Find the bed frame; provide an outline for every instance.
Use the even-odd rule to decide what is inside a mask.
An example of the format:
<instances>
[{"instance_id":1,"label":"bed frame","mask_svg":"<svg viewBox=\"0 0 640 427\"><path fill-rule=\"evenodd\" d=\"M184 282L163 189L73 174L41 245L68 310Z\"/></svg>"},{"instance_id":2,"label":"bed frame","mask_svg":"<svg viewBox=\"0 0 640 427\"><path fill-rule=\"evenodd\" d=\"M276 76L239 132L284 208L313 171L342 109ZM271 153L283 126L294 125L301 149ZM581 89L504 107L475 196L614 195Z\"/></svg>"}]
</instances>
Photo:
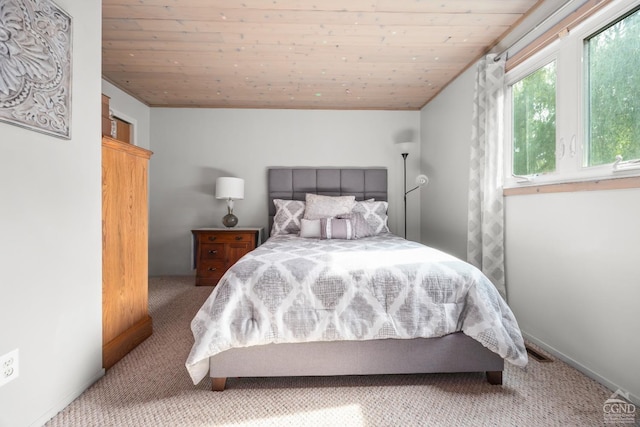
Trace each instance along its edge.
<instances>
[{"instance_id":1,"label":"bed frame","mask_svg":"<svg viewBox=\"0 0 640 427\"><path fill-rule=\"evenodd\" d=\"M467 372L485 372L489 384L502 384L503 359L470 337L459 332L438 338L388 339L365 341L340 341L266 345L231 349L211 357L209 361L213 391L224 391L227 377L321 376ZM355 195L357 201L371 198L387 201L387 170L383 168L269 168L268 176L269 230L272 226L275 213L274 198L304 200L306 192L334 196L345 195Z\"/></svg>"}]
</instances>

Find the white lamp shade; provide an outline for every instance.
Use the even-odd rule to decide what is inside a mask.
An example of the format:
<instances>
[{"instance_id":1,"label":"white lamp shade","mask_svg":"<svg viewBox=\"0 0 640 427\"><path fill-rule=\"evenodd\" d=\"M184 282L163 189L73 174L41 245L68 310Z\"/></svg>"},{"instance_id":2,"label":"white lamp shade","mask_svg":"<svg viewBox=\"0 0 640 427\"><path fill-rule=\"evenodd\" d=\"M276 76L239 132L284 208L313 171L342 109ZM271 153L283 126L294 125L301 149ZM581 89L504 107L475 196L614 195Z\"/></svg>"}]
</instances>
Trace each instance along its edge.
<instances>
[{"instance_id":1,"label":"white lamp shade","mask_svg":"<svg viewBox=\"0 0 640 427\"><path fill-rule=\"evenodd\" d=\"M240 178L230 177L219 177L216 181L216 192L215 197L218 199L226 199L235 200L244 198L244 180Z\"/></svg>"},{"instance_id":2,"label":"white lamp shade","mask_svg":"<svg viewBox=\"0 0 640 427\"><path fill-rule=\"evenodd\" d=\"M413 147L415 143L410 141L406 142L402 142L398 143L399 149L400 147L400 152L404 154L405 153L409 153Z\"/></svg>"},{"instance_id":3,"label":"white lamp shade","mask_svg":"<svg viewBox=\"0 0 640 427\"><path fill-rule=\"evenodd\" d=\"M415 181L417 186L423 186L428 184L429 182L429 180L427 176L423 174L421 174L417 176Z\"/></svg>"}]
</instances>

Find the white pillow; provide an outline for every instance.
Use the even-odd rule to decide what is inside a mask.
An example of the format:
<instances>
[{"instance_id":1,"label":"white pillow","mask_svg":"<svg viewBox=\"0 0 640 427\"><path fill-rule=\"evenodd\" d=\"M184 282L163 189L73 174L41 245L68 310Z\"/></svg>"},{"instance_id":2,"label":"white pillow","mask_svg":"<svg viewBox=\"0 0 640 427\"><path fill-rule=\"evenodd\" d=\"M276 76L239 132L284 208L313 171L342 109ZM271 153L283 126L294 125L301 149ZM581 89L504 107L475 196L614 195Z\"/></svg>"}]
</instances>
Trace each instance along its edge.
<instances>
[{"instance_id":1,"label":"white pillow","mask_svg":"<svg viewBox=\"0 0 640 427\"><path fill-rule=\"evenodd\" d=\"M300 233L300 237L309 238L321 238L321 225L320 220L308 220L303 218L301 220Z\"/></svg>"},{"instance_id":2,"label":"white pillow","mask_svg":"<svg viewBox=\"0 0 640 427\"><path fill-rule=\"evenodd\" d=\"M312 220L324 218L329 218L350 213L355 203L355 196L327 196L308 193L306 195L306 207L303 218Z\"/></svg>"}]
</instances>

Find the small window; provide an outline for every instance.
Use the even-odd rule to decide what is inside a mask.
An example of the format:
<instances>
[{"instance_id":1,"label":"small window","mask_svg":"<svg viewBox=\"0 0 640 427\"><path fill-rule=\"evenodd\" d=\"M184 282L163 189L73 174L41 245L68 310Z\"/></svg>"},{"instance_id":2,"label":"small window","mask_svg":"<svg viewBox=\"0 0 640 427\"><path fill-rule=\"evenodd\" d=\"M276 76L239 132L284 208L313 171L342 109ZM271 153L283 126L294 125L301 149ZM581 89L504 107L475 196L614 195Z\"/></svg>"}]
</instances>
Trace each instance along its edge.
<instances>
[{"instance_id":1,"label":"small window","mask_svg":"<svg viewBox=\"0 0 640 427\"><path fill-rule=\"evenodd\" d=\"M513 175L522 176L546 173L555 171L556 167L555 153L556 149L556 63L553 61L512 85L512 99L513 171Z\"/></svg>"},{"instance_id":2,"label":"small window","mask_svg":"<svg viewBox=\"0 0 640 427\"><path fill-rule=\"evenodd\" d=\"M614 162L619 154L625 160L640 159L640 98L638 94L640 87L640 12L637 10L585 40L585 73L587 77L587 148L585 152L584 166L595 166Z\"/></svg>"}]
</instances>

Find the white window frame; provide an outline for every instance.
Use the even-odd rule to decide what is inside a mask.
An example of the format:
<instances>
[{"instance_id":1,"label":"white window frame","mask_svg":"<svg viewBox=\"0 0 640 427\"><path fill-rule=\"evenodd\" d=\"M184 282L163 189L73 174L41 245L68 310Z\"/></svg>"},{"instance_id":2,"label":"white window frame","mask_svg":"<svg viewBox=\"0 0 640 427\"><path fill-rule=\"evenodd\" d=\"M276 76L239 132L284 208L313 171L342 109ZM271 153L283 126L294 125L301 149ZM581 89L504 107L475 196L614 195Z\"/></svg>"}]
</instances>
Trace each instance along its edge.
<instances>
[{"instance_id":1,"label":"white window frame","mask_svg":"<svg viewBox=\"0 0 640 427\"><path fill-rule=\"evenodd\" d=\"M640 5L640 0L614 2L576 27L568 34L558 39L510 71L505 76L505 104L504 113L505 127L504 188L527 186L621 178L631 176L640 176L640 166L615 170L613 163L595 166L584 166L586 156L585 143L587 119L585 101L584 40L629 12ZM554 60L556 61L556 171L522 177L513 175L512 94L512 85L538 70Z\"/></svg>"}]
</instances>

